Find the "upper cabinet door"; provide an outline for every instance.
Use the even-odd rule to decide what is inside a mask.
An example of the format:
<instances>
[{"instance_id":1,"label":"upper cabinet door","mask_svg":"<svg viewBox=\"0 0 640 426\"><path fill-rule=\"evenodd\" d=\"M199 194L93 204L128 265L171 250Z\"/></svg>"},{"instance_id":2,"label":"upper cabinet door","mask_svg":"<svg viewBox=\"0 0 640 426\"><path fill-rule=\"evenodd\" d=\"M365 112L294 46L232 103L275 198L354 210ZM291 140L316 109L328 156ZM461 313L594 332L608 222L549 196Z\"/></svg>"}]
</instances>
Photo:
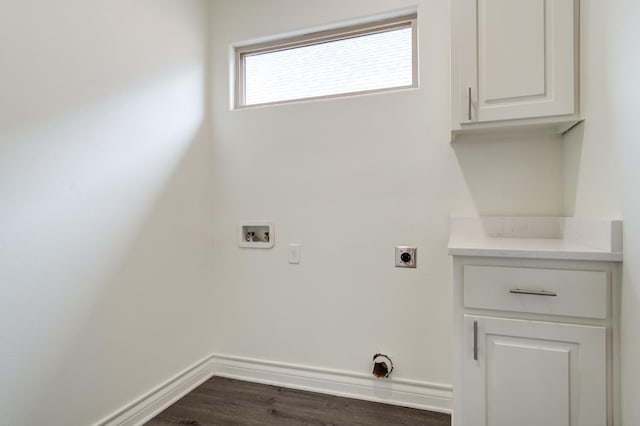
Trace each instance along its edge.
<instances>
[{"instance_id":1,"label":"upper cabinet door","mask_svg":"<svg viewBox=\"0 0 640 426\"><path fill-rule=\"evenodd\" d=\"M574 0L457 0L457 25L459 49L458 63L460 124L479 122L555 116L574 114L576 109L575 31L576 27Z\"/></svg>"}]
</instances>

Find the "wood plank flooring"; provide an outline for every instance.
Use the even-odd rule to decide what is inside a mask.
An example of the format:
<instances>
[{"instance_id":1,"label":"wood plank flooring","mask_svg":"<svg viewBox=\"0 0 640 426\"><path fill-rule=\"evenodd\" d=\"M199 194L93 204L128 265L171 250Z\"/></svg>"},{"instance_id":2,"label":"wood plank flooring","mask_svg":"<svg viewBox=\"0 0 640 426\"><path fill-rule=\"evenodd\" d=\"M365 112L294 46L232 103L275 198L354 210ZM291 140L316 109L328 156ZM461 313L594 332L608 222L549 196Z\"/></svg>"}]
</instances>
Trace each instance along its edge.
<instances>
[{"instance_id":1,"label":"wood plank flooring","mask_svg":"<svg viewBox=\"0 0 640 426\"><path fill-rule=\"evenodd\" d=\"M194 390L146 424L146 426L190 425L206 426L211 425L275 425L279 426L306 425L391 425L451 426L451 415L339 397L217 377L214 377Z\"/></svg>"}]
</instances>

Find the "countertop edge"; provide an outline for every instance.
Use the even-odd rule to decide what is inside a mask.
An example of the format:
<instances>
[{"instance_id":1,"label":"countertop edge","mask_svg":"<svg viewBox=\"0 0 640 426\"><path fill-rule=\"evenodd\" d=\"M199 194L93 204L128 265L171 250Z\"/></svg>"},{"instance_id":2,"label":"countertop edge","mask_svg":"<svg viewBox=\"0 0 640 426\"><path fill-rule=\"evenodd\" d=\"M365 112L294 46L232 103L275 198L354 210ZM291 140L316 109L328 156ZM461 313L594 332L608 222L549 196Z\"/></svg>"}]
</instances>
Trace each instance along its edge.
<instances>
[{"instance_id":1,"label":"countertop edge","mask_svg":"<svg viewBox=\"0 0 640 426\"><path fill-rule=\"evenodd\" d=\"M516 249L482 248L460 247L449 247L448 250L449 255L454 256L486 257L517 258L561 260L578 260L597 261L622 262L623 258L623 252L582 251L576 251L564 250L560 251L554 250L538 250Z\"/></svg>"}]
</instances>

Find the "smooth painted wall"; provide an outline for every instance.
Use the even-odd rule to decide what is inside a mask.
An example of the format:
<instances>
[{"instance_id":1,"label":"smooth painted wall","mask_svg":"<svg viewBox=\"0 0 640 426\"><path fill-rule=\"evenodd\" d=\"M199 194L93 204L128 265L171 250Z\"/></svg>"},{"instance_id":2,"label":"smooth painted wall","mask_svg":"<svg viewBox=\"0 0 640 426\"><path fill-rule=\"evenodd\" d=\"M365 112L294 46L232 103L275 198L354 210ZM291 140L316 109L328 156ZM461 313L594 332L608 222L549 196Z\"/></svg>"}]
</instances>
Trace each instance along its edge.
<instances>
[{"instance_id":1,"label":"smooth painted wall","mask_svg":"<svg viewBox=\"0 0 640 426\"><path fill-rule=\"evenodd\" d=\"M566 212L580 217L611 218L622 218L624 222L624 250L621 319L622 425L629 426L640 424L640 407L637 402L640 391L640 334L637 329L640 322L640 197L637 192L640 181L640 127L638 118L640 89L636 83L640 70L637 42L640 38L640 30L637 23L640 18L640 3L632 0L617 0L604 2L597 0L583 0L582 77L583 101L586 119L583 125L567 136L565 143L565 158Z\"/></svg>"},{"instance_id":2,"label":"smooth painted wall","mask_svg":"<svg viewBox=\"0 0 640 426\"><path fill-rule=\"evenodd\" d=\"M215 351L222 354L368 374L372 355L379 350L390 355L395 363L394 377L434 383L451 384L451 267L447 249L449 215L560 215L563 211L562 145L559 137L450 142L449 2L438 0L313 0L220 0L212 3L214 190L216 224L213 263L216 286L211 308L215 317L212 330ZM235 110L230 110L230 46L235 43L418 5L420 89ZM275 222L275 246L272 250L239 249L236 230L241 220L269 220ZM394 268L394 248L397 244L418 246L418 269ZM301 265L287 263L287 244L301 243Z\"/></svg>"},{"instance_id":3,"label":"smooth painted wall","mask_svg":"<svg viewBox=\"0 0 640 426\"><path fill-rule=\"evenodd\" d=\"M210 116L207 104L209 2L197 0L83 1L2 0L0 8L0 425L86 425L95 423L211 353L210 324L212 223Z\"/></svg>"}]
</instances>

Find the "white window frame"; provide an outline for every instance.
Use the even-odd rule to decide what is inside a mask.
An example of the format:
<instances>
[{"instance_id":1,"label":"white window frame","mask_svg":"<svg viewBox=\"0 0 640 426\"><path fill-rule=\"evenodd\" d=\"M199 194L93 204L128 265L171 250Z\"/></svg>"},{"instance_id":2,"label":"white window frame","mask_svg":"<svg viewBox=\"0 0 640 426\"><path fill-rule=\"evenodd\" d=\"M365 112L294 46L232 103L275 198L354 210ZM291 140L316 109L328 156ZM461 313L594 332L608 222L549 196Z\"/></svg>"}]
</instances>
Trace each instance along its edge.
<instances>
[{"instance_id":1,"label":"white window frame","mask_svg":"<svg viewBox=\"0 0 640 426\"><path fill-rule=\"evenodd\" d=\"M413 88L417 88L419 83L417 28L417 12L389 18L374 20L367 23L340 27L328 30L311 32L297 36L282 38L266 42L238 46L234 48L234 108L250 108L256 106L275 105L279 104L331 98L382 92ZM411 28L412 36L412 81L411 85L387 87L369 90L341 93L312 97L306 97L287 100L246 105L245 98L245 66L244 58L253 55L279 51L335 41L361 36L386 32L403 28Z\"/></svg>"}]
</instances>

